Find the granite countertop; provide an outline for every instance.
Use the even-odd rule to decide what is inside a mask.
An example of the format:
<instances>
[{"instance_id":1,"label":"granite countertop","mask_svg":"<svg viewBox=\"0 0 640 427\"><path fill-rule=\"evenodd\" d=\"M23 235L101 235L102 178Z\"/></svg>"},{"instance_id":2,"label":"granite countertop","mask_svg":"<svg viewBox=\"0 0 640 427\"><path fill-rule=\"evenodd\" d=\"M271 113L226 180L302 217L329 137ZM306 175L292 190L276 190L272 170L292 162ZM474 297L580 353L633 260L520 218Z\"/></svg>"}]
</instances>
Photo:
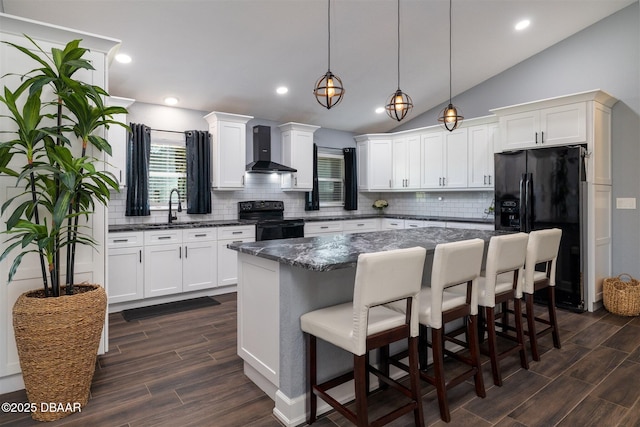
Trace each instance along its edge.
<instances>
[{"instance_id":1,"label":"granite countertop","mask_svg":"<svg viewBox=\"0 0 640 427\"><path fill-rule=\"evenodd\" d=\"M243 243L229 244L228 248L244 253L313 271L328 271L338 269L356 267L358 254L419 246L426 248L428 254L433 253L437 244L476 238L480 238L487 241L493 236L509 233L502 231L466 229L430 228L417 228L415 229L393 230L371 233L364 233L337 235Z\"/></svg>"},{"instance_id":2,"label":"granite countertop","mask_svg":"<svg viewBox=\"0 0 640 427\"><path fill-rule=\"evenodd\" d=\"M434 221L457 222L479 223L494 224L494 217L486 218L475 218L453 217L441 217L412 215L390 214L379 215L375 214L362 214L361 215L322 217L323 216L303 218L305 222L353 220L375 218L408 219L409 220Z\"/></svg>"},{"instance_id":3,"label":"granite countertop","mask_svg":"<svg viewBox=\"0 0 640 427\"><path fill-rule=\"evenodd\" d=\"M124 232L173 229L177 228L184 229L192 228L215 227L245 225L253 225L257 221L234 219L236 220L218 220L198 221L184 222L176 221L171 224L165 223L149 223L127 224L110 225L108 232ZM320 217L309 217L301 218L306 222L354 220L374 218L386 218L431 221L463 222L476 223L493 223L493 218L486 219L482 218L439 217L408 215L396 215L390 214L384 215L366 214L361 215ZM284 219L293 219L287 217Z\"/></svg>"},{"instance_id":4,"label":"granite countertop","mask_svg":"<svg viewBox=\"0 0 640 427\"><path fill-rule=\"evenodd\" d=\"M241 220L211 220L209 221L201 221L183 222L177 221L170 224L168 223L146 223L132 224L110 225L109 228L109 232L145 231L152 230L160 230L180 228L181 229L213 227L230 226L247 225L254 225L257 221Z\"/></svg>"}]
</instances>

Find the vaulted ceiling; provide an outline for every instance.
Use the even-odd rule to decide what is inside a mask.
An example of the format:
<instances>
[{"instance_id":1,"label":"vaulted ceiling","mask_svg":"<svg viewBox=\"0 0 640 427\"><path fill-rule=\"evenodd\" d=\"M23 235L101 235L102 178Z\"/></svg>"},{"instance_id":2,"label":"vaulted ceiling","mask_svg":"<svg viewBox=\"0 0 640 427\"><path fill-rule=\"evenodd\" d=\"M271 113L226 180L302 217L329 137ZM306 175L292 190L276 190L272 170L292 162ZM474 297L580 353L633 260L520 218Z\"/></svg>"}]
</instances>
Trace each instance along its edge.
<instances>
[{"instance_id":1,"label":"vaulted ceiling","mask_svg":"<svg viewBox=\"0 0 640 427\"><path fill-rule=\"evenodd\" d=\"M392 0L331 0L331 70L342 79L346 92L341 104L327 111L314 100L313 91L315 83L327 70L327 0L0 0L1 12L122 40L119 51L132 56L132 62L126 65L115 62L111 65L109 91L112 95L133 98L143 103L161 104L166 96L177 96L181 108L244 114L284 123L292 121L359 133L388 131L399 124L383 114L375 114L397 88L397 2ZM636 1L632 0L453 0L452 80L454 96L478 84ZM400 88L412 97L414 106L408 120L447 101L449 96L449 0L400 0ZM515 23L526 18L532 22L528 29L519 32L514 29ZM283 85L289 88L287 95L276 95L276 88Z\"/></svg>"}]
</instances>

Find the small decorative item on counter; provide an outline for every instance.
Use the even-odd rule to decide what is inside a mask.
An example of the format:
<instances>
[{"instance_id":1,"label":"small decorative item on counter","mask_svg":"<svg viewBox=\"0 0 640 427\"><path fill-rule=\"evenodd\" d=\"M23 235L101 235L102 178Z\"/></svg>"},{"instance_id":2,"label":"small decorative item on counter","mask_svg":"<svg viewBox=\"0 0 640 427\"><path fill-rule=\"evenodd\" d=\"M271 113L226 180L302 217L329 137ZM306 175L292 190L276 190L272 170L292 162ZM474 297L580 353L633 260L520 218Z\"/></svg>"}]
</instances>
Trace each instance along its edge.
<instances>
[{"instance_id":1,"label":"small decorative item on counter","mask_svg":"<svg viewBox=\"0 0 640 427\"><path fill-rule=\"evenodd\" d=\"M376 208L379 212L382 212L384 208L388 207L389 205L387 201L383 199L378 199L380 200L376 200L373 204L372 207Z\"/></svg>"}]
</instances>

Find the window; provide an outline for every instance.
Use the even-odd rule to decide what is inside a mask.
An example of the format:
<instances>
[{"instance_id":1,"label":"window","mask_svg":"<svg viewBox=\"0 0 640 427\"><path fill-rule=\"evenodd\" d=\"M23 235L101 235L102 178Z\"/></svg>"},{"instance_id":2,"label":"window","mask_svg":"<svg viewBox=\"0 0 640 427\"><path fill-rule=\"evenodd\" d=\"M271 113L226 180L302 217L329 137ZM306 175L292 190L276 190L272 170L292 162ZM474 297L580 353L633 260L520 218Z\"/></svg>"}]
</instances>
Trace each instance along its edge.
<instances>
[{"instance_id":1,"label":"window","mask_svg":"<svg viewBox=\"0 0 640 427\"><path fill-rule=\"evenodd\" d=\"M344 158L342 154L334 154L318 151L318 185L320 206L344 206Z\"/></svg>"},{"instance_id":2,"label":"window","mask_svg":"<svg viewBox=\"0 0 640 427\"><path fill-rule=\"evenodd\" d=\"M183 134L176 134L168 137L156 138L152 136L149 166L149 198L150 206L155 207L167 207L171 190L177 188L180 193L182 203L186 201L187 197L186 190L186 148ZM172 201L177 202L177 198L174 194Z\"/></svg>"}]
</instances>

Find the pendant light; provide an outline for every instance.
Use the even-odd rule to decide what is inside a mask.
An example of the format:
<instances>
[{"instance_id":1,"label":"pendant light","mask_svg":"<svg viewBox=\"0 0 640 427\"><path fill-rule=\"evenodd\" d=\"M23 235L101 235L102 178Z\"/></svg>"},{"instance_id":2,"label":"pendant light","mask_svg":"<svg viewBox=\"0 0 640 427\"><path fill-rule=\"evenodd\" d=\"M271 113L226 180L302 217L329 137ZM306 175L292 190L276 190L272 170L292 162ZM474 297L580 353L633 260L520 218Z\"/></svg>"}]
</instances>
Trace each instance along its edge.
<instances>
[{"instance_id":1,"label":"pendant light","mask_svg":"<svg viewBox=\"0 0 640 427\"><path fill-rule=\"evenodd\" d=\"M460 113L460 112L452 103L452 29L452 0L449 0L449 53L449 105L443 109L438 119L449 132L454 130L460 126L464 118Z\"/></svg>"},{"instance_id":2,"label":"pendant light","mask_svg":"<svg viewBox=\"0 0 640 427\"><path fill-rule=\"evenodd\" d=\"M408 94L401 91L400 86L400 0L397 0L397 7L398 10L397 15L398 24L397 47L398 52L397 59L397 70L398 88L394 94L393 93L385 107L387 114L393 119L400 121L405 118L413 107L412 101Z\"/></svg>"},{"instance_id":3,"label":"pendant light","mask_svg":"<svg viewBox=\"0 0 640 427\"><path fill-rule=\"evenodd\" d=\"M328 70L317 82L315 86L314 93L315 97L319 104L328 109L330 109L339 103L342 99L344 94L344 90L341 79L333 74L330 69L331 45L331 38L330 34L331 30L330 19L330 14L331 0L328 0Z\"/></svg>"}]
</instances>

